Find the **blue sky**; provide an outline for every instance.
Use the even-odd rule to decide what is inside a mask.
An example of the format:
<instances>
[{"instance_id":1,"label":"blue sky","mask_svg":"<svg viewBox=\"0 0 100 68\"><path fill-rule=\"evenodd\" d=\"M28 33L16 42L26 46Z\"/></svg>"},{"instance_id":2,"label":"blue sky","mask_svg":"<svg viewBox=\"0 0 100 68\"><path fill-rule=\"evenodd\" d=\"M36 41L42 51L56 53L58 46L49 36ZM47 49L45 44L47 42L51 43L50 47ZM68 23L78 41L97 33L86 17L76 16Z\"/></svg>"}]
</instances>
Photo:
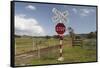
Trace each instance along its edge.
<instances>
[{"instance_id":1,"label":"blue sky","mask_svg":"<svg viewBox=\"0 0 100 68\"><path fill-rule=\"evenodd\" d=\"M55 22L52 21L52 16L53 18L54 14L52 11L53 8L55 8L61 12L63 12L67 10L68 12L67 20L65 24L66 28L71 27L74 29L75 33L88 33L92 31L96 31L96 7L79 6L63 5L48 4L32 3L28 3L16 2L15 5L15 33L19 35L24 35L39 36L44 35L42 36L47 35L53 35L58 34L55 31ZM65 34L68 34L68 30L66 30Z\"/></svg>"}]
</instances>

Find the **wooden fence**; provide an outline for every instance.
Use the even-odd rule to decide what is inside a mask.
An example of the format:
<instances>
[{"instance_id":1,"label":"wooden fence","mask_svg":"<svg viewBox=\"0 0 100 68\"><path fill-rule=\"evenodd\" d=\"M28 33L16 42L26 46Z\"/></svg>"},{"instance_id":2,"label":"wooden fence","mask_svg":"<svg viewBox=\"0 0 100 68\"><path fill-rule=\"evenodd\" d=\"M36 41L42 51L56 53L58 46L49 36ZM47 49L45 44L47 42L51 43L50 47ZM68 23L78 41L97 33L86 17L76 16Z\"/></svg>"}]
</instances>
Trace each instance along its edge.
<instances>
[{"instance_id":1,"label":"wooden fence","mask_svg":"<svg viewBox=\"0 0 100 68\"><path fill-rule=\"evenodd\" d=\"M82 46L82 39L75 39L73 40L72 41L72 46Z\"/></svg>"}]
</instances>

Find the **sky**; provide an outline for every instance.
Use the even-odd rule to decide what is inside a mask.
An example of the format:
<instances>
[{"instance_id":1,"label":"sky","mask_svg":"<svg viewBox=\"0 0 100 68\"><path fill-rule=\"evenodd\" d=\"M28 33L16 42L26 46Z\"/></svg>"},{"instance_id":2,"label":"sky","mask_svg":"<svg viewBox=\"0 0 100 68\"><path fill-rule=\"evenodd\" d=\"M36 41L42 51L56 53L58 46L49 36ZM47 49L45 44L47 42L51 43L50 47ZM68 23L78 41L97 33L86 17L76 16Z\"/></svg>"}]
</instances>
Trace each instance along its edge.
<instances>
[{"instance_id":1,"label":"sky","mask_svg":"<svg viewBox=\"0 0 100 68\"><path fill-rule=\"evenodd\" d=\"M79 34L84 33L88 33L92 31L96 31L96 7L80 6L64 5L52 4L32 3L19 2L15 2L15 15L14 13L15 17L14 15L15 23L15 34L20 35L36 36L40 36L51 35L49 36L55 35L57 34L55 30L55 27L57 23L54 23L56 22L51 19L56 15L52 12L53 8L55 8L59 11L63 13L65 11L67 11L67 15L66 17L67 21L64 23L66 27L66 31L64 34L66 34L64 35L68 34L68 29L67 29L68 27L72 27L73 28L75 33Z\"/></svg>"}]
</instances>

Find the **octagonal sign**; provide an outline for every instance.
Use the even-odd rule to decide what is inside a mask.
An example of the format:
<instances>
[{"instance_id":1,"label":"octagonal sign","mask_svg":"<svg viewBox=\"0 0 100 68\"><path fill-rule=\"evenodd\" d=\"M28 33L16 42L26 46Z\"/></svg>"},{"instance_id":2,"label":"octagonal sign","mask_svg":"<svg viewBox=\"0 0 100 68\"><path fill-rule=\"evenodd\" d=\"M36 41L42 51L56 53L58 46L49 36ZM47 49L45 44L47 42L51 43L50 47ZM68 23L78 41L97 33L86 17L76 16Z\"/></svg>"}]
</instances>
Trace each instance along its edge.
<instances>
[{"instance_id":1,"label":"octagonal sign","mask_svg":"<svg viewBox=\"0 0 100 68\"><path fill-rule=\"evenodd\" d=\"M64 34L64 33L66 30L66 28L64 24L62 23L58 23L55 27L56 32L59 34Z\"/></svg>"}]
</instances>

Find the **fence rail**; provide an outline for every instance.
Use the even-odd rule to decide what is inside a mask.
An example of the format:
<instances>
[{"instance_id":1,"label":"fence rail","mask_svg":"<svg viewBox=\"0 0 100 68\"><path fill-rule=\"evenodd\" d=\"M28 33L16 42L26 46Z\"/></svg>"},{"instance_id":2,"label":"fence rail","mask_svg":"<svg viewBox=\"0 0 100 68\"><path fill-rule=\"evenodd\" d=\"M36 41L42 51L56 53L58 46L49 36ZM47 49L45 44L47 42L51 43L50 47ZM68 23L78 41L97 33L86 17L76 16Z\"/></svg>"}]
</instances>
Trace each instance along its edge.
<instances>
[{"instance_id":1,"label":"fence rail","mask_svg":"<svg viewBox=\"0 0 100 68\"><path fill-rule=\"evenodd\" d=\"M82 46L82 39L74 39L76 40L72 40L72 46Z\"/></svg>"}]
</instances>

